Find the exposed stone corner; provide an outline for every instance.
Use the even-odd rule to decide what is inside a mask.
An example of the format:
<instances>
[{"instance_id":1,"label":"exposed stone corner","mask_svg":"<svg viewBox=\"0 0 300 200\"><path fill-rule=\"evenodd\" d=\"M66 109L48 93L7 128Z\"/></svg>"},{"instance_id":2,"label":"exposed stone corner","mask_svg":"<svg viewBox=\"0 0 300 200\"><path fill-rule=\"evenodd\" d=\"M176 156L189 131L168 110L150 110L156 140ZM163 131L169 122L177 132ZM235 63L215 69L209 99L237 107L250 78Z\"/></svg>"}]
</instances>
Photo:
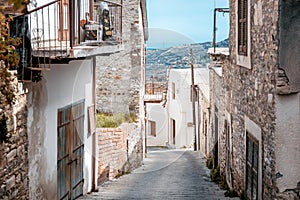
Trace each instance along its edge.
<instances>
[{"instance_id":1,"label":"exposed stone corner","mask_svg":"<svg viewBox=\"0 0 300 200\"><path fill-rule=\"evenodd\" d=\"M290 86L288 77L287 76L284 69L280 68L278 68L278 72L276 86L276 93L279 95L284 95L291 94L299 92L300 91L295 90Z\"/></svg>"}]
</instances>

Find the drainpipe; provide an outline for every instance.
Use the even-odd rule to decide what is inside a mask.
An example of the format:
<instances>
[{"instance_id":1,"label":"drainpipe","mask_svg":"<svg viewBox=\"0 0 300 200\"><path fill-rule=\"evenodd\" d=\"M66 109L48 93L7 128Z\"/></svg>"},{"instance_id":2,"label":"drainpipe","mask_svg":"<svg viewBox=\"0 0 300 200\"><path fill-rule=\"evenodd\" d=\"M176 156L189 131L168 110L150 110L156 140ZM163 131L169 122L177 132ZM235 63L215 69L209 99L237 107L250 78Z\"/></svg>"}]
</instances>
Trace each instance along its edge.
<instances>
[{"instance_id":1,"label":"drainpipe","mask_svg":"<svg viewBox=\"0 0 300 200\"><path fill-rule=\"evenodd\" d=\"M70 0L69 3L69 27L68 27L70 31L69 30L69 35L70 39L69 37L70 44L70 48L73 49L73 39L74 23L74 5L73 7L74 2L73 1L75 0Z\"/></svg>"},{"instance_id":2,"label":"drainpipe","mask_svg":"<svg viewBox=\"0 0 300 200\"><path fill-rule=\"evenodd\" d=\"M98 140L96 128L94 133L92 133L92 191L97 191L97 169L98 169L96 156L98 155L97 152L98 147L97 142ZM96 57L94 57L96 56L92 57L92 69L93 71L92 84L93 96L92 94L93 99L92 99L94 107L94 117L96 117ZM96 127L96 124L95 125Z\"/></svg>"},{"instance_id":3,"label":"drainpipe","mask_svg":"<svg viewBox=\"0 0 300 200\"><path fill-rule=\"evenodd\" d=\"M197 110L198 114L197 112L198 116L197 115L198 119L198 150L200 150L200 127L201 119L200 112L201 110L199 100L200 100L199 95L200 93L198 85L196 85L195 88L197 91Z\"/></svg>"},{"instance_id":4,"label":"drainpipe","mask_svg":"<svg viewBox=\"0 0 300 200\"><path fill-rule=\"evenodd\" d=\"M147 153L147 111L146 102L144 102L144 108L145 114L144 118L145 128L144 126L145 130L144 132L144 136L145 140L144 138L145 144L145 157Z\"/></svg>"}]
</instances>

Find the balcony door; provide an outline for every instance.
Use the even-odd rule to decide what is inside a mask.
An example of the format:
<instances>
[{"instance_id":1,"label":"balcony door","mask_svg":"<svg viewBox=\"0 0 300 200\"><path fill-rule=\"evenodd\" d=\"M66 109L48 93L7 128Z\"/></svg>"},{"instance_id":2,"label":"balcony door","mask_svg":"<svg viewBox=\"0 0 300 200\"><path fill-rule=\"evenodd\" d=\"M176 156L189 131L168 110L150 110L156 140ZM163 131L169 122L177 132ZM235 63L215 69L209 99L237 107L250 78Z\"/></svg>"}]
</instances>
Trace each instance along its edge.
<instances>
[{"instance_id":1,"label":"balcony door","mask_svg":"<svg viewBox=\"0 0 300 200\"><path fill-rule=\"evenodd\" d=\"M64 40L69 40L70 36L70 16L71 12L70 11L69 0L61 0L59 3L58 10L58 14L59 18L58 19L58 29L59 27L58 34L58 39L61 40L66 41Z\"/></svg>"}]
</instances>

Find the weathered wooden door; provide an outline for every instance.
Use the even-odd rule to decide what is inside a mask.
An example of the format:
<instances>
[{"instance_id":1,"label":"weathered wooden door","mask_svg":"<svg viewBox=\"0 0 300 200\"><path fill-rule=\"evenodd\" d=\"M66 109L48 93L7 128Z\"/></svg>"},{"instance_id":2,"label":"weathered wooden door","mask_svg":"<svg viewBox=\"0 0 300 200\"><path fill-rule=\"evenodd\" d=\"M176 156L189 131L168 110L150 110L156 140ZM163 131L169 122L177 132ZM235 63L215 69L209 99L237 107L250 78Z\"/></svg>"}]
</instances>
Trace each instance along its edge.
<instances>
[{"instance_id":1,"label":"weathered wooden door","mask_svg":"<svg viewBox=\"0 0 300 200\"><path fill-rule=\"evenodd\" d=\"M215 105L215 110L214 131L215 135L214 136L214 147L213 152L214 160L213 164L214 168L217 168L218 164L219 166L218 159L219 161L218 155L219 153L218 148L218 144L219 128L218 113L218 109Z\"/></svg>"},{"instance_id":2,"label":"weathered wooden door","mask_svg":"<svg viewBox=\"0 0 300 200\"><path fill-rule=\"evenodd\" d=\"M225 120L224 129L226 136L226 147L225 160L226 164L225 169L225 173L227 182L231 188L232 184L232 173L231 169L232 165L231 150L231 125L227 122L229 121Z\"/></svg>"},{"instance_id":3,"label":"weathered wooden door","mask_svg":"<svg viewBox=\"0 0 300 200\"><path fill-rule=\"evenodd\" d=\"M83 194L83 165L84 145L83 141L84 131L84 101L80 101L80 102L70 105L58 110L58 154L57 152L58 158L57 162L58 174L58 199L75 199Z\"/></svg>"}]
</instances>

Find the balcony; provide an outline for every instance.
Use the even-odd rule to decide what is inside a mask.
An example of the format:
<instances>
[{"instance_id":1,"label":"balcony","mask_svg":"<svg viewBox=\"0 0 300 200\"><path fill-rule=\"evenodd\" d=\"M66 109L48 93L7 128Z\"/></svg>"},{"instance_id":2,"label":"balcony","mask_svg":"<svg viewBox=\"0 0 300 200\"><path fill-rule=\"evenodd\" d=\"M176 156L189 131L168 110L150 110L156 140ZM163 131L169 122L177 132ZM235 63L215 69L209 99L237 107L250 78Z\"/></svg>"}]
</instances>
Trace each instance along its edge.
<instances>
[{"instance_id":1,"label":"balcony","mask_svg":"<svg viewBox=\"0 0 300 200\"><path fill-rule=\"evenodd\" d=\"M159 103L166 99L166 87L163 83L157 82L149 82L151 83L146 83L145 86L146 94L144 96L144 102L147 103Z\"/></svg>"},{"instance_id":2,"label":"balcony","mask_svg":"<svg viewBox=\"0 0 300 200\"><path fill-rule=\"evenodd\" d=\"M14 17L14 21L10 25L10 33L11 37L18 37L22 38L22 43L17 49L20 56L20 63L19 70L22 75L22 79L30 79L25 73L34 70L42 70L49 69L53 63L67 63L73 59L80 59L97 55L110 54L120 51L123 47L122 42L122 0L114 0L114 2L104 0L100 1L96 0L58 0L50 2L47 0L40 0L38 5L33 8L29 8L27 14Z\"/></svg>"}]
</instances>

